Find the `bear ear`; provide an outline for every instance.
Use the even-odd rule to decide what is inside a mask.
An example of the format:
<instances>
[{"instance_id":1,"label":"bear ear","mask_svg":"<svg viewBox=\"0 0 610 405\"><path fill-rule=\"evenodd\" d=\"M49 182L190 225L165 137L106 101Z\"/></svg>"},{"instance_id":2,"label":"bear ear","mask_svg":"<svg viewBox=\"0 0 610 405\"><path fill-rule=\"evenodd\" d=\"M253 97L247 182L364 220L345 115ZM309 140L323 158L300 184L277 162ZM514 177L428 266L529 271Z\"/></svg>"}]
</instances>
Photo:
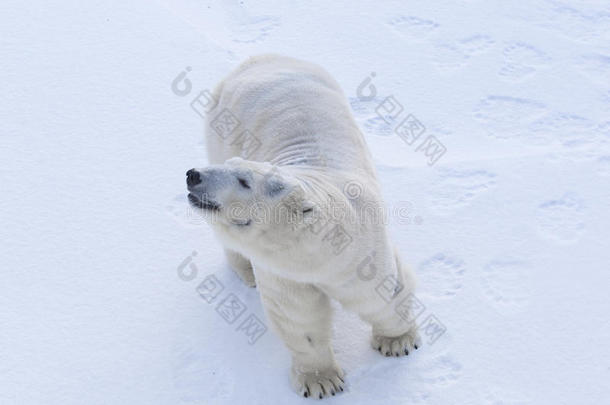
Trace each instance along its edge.
<instances>
[{"instance_id":1,"label":"bear ear","mask_svg":"<svg viewBox=\"0 0 610 405\"><path fill-rule=\"evenodd\" d=\"M279 176L269 176L265 178L264 185L264 194L270 197L274 197L284 193L285 191L290 190L290 186Z\"/></svg>"},{"instance_id":2,"label":"bear ear","mask_svg":"<svg viewBox=\"0 0 610 405\"><path fill-rule=\"evenodd\" d=\"M263 173L262 190L265 195L271 197L282 196L282 198L291 194L296 191L297 192L301 189L297 182L289 176L288 177L281 173L276 166L270 166L270 168Z\"/></svg>"}]
</instances>

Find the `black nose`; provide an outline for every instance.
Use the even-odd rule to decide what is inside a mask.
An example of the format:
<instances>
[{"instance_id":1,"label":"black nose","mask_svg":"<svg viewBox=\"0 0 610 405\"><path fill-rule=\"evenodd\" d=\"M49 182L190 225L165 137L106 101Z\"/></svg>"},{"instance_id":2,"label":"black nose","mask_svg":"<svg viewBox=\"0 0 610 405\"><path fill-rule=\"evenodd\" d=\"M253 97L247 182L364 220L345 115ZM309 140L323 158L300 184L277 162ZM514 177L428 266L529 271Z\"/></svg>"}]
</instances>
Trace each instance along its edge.
<instances>
[{"instance_id":1,"label":"black nose","mask_svg":"<svg viewBox=\"0 0 610 405\"><path fill-rule=\"evenodd\" d=\"M187 179L186 181L188 187L194 186L202 182L201 181L200 173L194 169L192 169L186 172Z\"/></svg>"}]
</instances>

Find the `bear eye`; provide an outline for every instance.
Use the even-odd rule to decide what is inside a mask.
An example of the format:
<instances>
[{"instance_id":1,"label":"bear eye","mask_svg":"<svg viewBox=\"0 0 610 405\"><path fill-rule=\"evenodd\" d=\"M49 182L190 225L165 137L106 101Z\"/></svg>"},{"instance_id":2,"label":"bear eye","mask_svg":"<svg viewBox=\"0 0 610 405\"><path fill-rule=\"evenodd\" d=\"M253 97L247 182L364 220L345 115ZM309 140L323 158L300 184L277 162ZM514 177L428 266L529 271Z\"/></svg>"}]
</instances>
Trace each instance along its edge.
<instances>
[{"instance_id":1,"label":"bear eye","mask_svg":"<svg viewBox=\"0 0 610 405\"><path fill-rule=\"evenodd\" d=\"M247 189L250 189L250 186L246 180L242 178L238 178L239 184L243 187Z\"/></svg>"}]
</instances>

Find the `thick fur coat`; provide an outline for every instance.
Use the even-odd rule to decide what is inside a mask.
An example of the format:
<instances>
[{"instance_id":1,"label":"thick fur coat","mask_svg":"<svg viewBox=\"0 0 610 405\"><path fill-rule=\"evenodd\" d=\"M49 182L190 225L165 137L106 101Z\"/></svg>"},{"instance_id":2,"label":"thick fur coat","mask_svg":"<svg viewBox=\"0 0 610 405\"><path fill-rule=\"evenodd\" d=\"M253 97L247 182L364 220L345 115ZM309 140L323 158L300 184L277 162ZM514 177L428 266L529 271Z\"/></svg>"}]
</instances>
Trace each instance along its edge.
<instances>
[{"instance_id":1,"label":"thick fur coat","mask_svg":"<svg viewBox=\"0 0 610 405\"><path fill-rule=\"evenodd\" d=\"M320 398L343 390L344 376L334 357L331 345L331 299L338 300L345 309L355 312L372 326L372 346L384 355L406 355L419 344L416 327L410 318L410 306L414 284L413 274L403 265L386 232L386 215L375 172L366 143L353 118L343 93L334 79L320 67L300 60L274 55L263 55L250 58L224 79L213 92L214 104L207 117L206 136L210 167L189 170L187 181L191 204L205 216L225 248L229 262L244 282L259 289L266 314L274 328L292 354L292 383L298 394Z\"/></svg>"}]
</instances>

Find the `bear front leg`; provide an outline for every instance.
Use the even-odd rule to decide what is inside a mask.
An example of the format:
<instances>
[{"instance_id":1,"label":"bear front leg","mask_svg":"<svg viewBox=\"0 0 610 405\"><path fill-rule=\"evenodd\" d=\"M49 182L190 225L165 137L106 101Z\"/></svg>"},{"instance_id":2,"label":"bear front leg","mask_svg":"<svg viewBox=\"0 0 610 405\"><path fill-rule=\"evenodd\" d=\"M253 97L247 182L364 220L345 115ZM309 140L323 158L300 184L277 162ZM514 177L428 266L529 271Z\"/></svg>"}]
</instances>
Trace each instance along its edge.
<instances>
[{"instance_id":1,"label":"bear front leg","mask_svg":"<svg viewBox=\"0 0 610 405\"><path fill-rule=\"evenodd\" d=\"M410 269L402 265L396 252L383 254L370 255L363 263L370 267L360 266L354 270L349 268L346 270L351 279L339 287L329 285L327 292L341 303L343 307L351 311L358 313L361 318L372 326L372 337L371 346L385 356L399 356L408 355L413 349L417 349L421 345L413 312L413 292L415 285L415 277Z\"/></svg>"},{"instance_id":2,"label":"bear front leg","mask_svg":"<svg viewBox=\"0 0 610 405\"><path fill-rule=\"evenodd\" d=\"M304 397L321 398L335 394L344 389L343 372L335 361L331 343L331 331L332 311L328 297L317 288L310 284L299 283L275 276L257 267L256 270L257 284L267 316L271 321L274 328L292 354L291 382L296 392Z\"/></svg>"},{"instance_id":3,"label":"bear front leg","mask_svg":"<svg viewBox=\"0 0 610 405\"><path fill-rule=\"evenodd\" d=\"M225 248L225 254L230 265L235 272L246 285L250 287L255 287L256 285L255 278L250 260L245 257L239 253Z\"/></svg>"},{"instance_id":4,"label":"bear front leg","mask_svg":"<svg viewBox=\"0 0 610 405\"><path fill-rule=\"evenodd\" d=\"M409 320L413 318L412 312L408 306L409 297L408 293L402 294L398 294L388 302L381 302L384 300L374 293L370 294L363 293L358 298L358 307L354 312L358 312L361 318L372 326L372 334L371 345L373 349L385 356L406 356L415 349L418 349L421 344L416 322Z\"/></svg>"},{"instance_id":5,"label":"bear front leg","mask_svg":"<svg viewBox=\"0 0 610 405\"><path fill-rule=\"evenodd\" d=\"M379 310L375 312L364 311L362 318L366 319L372 326L372 335L371 346L381 354L387 356L408 356L413 349L417 349L422 344L419 336L412 309L413 297L412 291L415 285L415 276L410 268L403 266L395 250L394 257L396 268L396 277L387 277L375 286L376 297L372 298L380 305L379 297L387 303L381 305ZM369 308L376 307L372 302Z\"/></svg>"}]
</instances>

